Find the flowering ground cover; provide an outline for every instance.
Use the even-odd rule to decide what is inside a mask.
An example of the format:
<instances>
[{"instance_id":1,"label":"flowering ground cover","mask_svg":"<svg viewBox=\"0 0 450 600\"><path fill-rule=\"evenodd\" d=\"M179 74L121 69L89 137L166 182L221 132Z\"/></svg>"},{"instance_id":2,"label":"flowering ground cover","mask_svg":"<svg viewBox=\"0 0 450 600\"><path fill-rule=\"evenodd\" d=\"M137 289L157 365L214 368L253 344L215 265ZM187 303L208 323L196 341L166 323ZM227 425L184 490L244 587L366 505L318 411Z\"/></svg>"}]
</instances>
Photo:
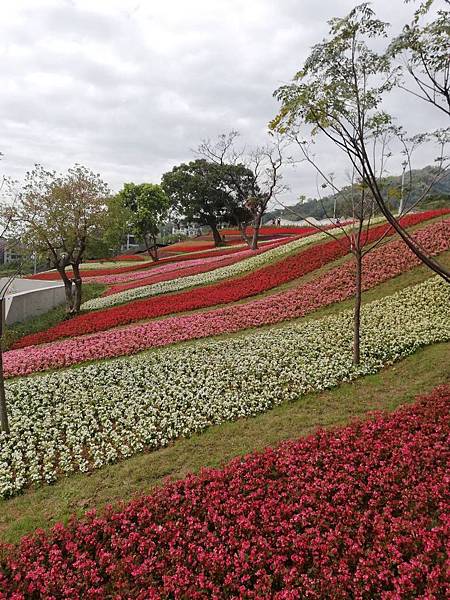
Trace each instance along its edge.
<instances>
[{"instance_id":1,"label":"flowering ground cover","mask_svg":"<svg viewBox=\"0 0 450 600\"><path fill-rule=\"evenodd\" d=\"M166 262L155 266L150 270L147 268L137 271L113 275L108 275L96 277L93 281L104 283L109 285L136 282L155 275L177 271L204 264L205 265L211 265L212 269L216 260L218 265L223 264L223 261L235 259L235 262L242 259L269 249L276 246L285 244L293 239L289 239L270 240L265 244L260 246L258 250L254 251L247 248L241 248L236 252L226 254L212 255L210 254L206 257L197 258L195 254L193 258L188 259L185 257L181 260L174 262Z\"/></svg>"},{"instance_id":2,"label":"flowering ground cover","mask_svg":"<svg viewBox=\"0 0 450 600\"><path fill-rule=\"evenodd\" d=\"M331 270L317 278L286 291L246 303L194 314L177 317L101 332L83 337L69 339L40 346L28 347L7 352L3 356L5 377L28 374L52 368L60 368L90 360L134 354L148 348L162 346L178 342L238 331L247 328L278 323L285 320L297 318L327 305L344 300L354 295L355 289L354 261L350 261ZM398 240L376 249L366 257L363 263L363 290L367 290L420 264L419 260L402 241ZM450 248L450 221L442 223L434 223L414 234L414 238L431 256Z\"/></svg>"},{"instance_id":3,"label":"flowering ground cover","mask_svg":"<svg viewBox=\"0 0 450 600\"><path fill-rule=\"evenodd\" d=\"M142 262L131 264L127 261L125 266L117 266L113 268L104 268L104 267L90 270L83 270L82 275L83 278L92 277L97 277L101 275L105 275L123 273L131 272L143 268L144 265L151 267L154 263L150 261L146 263ZM60 274L55 270L53 270L26 276L28 279L47 280L51 281L60 279ZM69 277L73 277L73 272L68 269L67 274Z\"/></svg>"},{"instance_id":4,"label":"flowering ground cover","mask_svg":"<svg viewBox=\"0 0 450 600\"><path fill-rule=\"evenodd\" d=\"M256 256L246 260L261 261L265 259L268 263L266 268L251 272L239 278L219 282L207 287L193 289L175 294L135 301L125 305L110 308L94 313L83 314L37 334L25 336L12 347L16 349L32 345L51 342L66 337L72 337L106 330L121 325L125 325L138 321L175 313L229 303L259 294L309 273L335 259L346 254L348 247L346 241L339 242L333 241L312 247L301 253L274 264L266 260L282 256L287 247L291 252L293 247L298 249L308 244L307 239L299 239L282 247L272 249L262 256ZM312 241L322 239L323 233L308 239ZM371 236L376 236L377 232L372 230Z\"/></svg>"},{"instance_id":5,"label":"flowering ground cover","mask_svg":"<svg viewBox=\"0 0 450 600\"><path fill-rule=\"evenodd\" d=\"M123 254L115 257L114 256L114 260L123 261L141 261L146 259L144 258L148 258L143 254Z\"/></svg>"},{"instance_id":6,"label":"flowering ground cover","mask_svg":"<svg viewBox=\"0 0 450 600\"><path fill-rule=\"evenodd\" d=\"M180 262L186 260L190 260L194 258L206 258L214 256L226 255L241 251L243 247L247 248L247 244L241 244L237 246L222 248L215 248L201 252L193 252L189 255L177 255L161 258L158 262L150 261L146 263L142 262L139 264L132 264L128 261L124 261L126 266L110 268L100 268L89 270L84 270L82 274L83 278L90 277L97 277L105 275L115 275L125 273L130 273L142 269L144 265L148 268L153 268L163 264L174 262ZM58 280L60 277L57 271L55 270L26 276L30 279L47 280ZM261 242L261 245L273 242L270 240ZM69 277L74 274L68 269L67 273Z\"/></svg>"},{"instance_id":7,"label":"flowering ground cover","mask_svg":"<svg viewBox=\"0 0 450 600\"><path fill-rule=\"evenodd\" d=\"M316 228L309 226L292 226L288 227L282 226L264 226L260 228L260 235L302 235L306 233L314 233L316 230ZM240 235L239 229L234 229L225 229L221 231L223 234L230 235ZM247 227L247 235L252 235L254 230L253 231L253 227ZM334 227L334 225L329 225L330 228Z\"/></svg>"},{"instance_id":8,"label":"flowering ground cover","mask_svg":"<svg viewBox=\"0 0 450 600\"><path fill-rule=\"evenodd\" d=\"M173 263L175 269L170 264L163 266L155 273L155 269L150 272L142 273L138 279L134 279L126 283L115 284L106 290L103 296L107 296L130 289L183 277L208 272L220 267L231 265L249 257L258 255L271 249L287 243L290 240L280 240L254 250L249 249L230 255L226 255L193 260L179 263Z\"/></svg>"},{"instance_id":9,"label":"flowering ground cover","mask_svg":"<svg viewBox=\"0 0 450 600\"><path fill-rule=\"evenodd\" d=\"M314 241L323 239L326 234L321 233L299 239L280 247L274 248L263 255L252 256L233 265L222 267L209 272L179 278L175 280L166 281L125 291L106 297L94 299L82 304L82 310L94 310L129 302L136 299L178 291L195 286L203 286L241 275L251 270L255 270L265 266L264 272L254 274L254 279L264 279L269 286L266 290L296 278L304 274L302 262L298 257L289 257L282 263L272 264L274 260L279 260L294 250ZM349 253L350 241L344 237L324 244L321 252L326 255L334 255L334 259ZM429 219L431 215L441 214L445 211L430 211L422 213L410 214L401 219L403 226L411 226ZM364 234L368 242L374 241L388 232L390 236L394 234L394 230L384 223L375 227L371 228L369 232Z\"/></svg>"},{"instance_id":10,"label":"flowering ground cover","mask_svg":"<svg viewBox=\"0 0 450 600\"><path fill-rule=\"evenodd\" d=\"M205 250L212 249L216 247L214 241L210 240L198 240L194 238L187 240L173 244L167 249L172 250L175 252L188 253L197 250ZM242 238L238 237L240 238L233 240L224 240L223 243L226 246L232 246L242 244Z\"/></svg>"},{"instance_id":11,"label":"flowering ground cover","mask_svg":"<svg viewBox=\"0 0 450 600\"><path fill-rule=\"evenodd\" d=\"M175 483L169 483L152 494L98 515L91 511L84 519L71 521L67 527L56 525L50 533L38 532L15 547L5 547L0 560L0 599L21 600L32 597L77 599L82 598L240 598L317 599L445 599L449 594L446 564L449 525L449 507L447 480L450 386L441 386L412 406L401 408L391 415L377 414L365 421L315 434L237 459L220 469L209 469Z\"/></svg>"},{"instance_id":12,"label":"flowering ground cover","mask_svg":"<svg viewBox=\"0 0 450 600\"><path fill-rule=\"evenodd\" d=\"M120 358L36 376L6 380L7 401L10 411L11 435L0 434L0 497L13 495L30 485L54 481L63 474L94 469L145 450L164 446L170 441L222 422L255 415L285 401L297 399L301 394L326 389L366 374L374 373L425 345L450 340L450 323L448 317L450 287L437 277L364 306L362 312L361 366L352 365L352 311L315 321L299 322L223 340L201 340L191 345L160 348L134 357Z\"/></svg>"},{"instance_id":13,"label":"flowering ground cover","mask_svg":"<svg viewBox=\"0 0 450 600\"><path fill-rule=\"evenodd\" d=\"M156 275L163 273L180 270L201 264L210 264L211 262L223 260L229 257L229 255L222 255L217 257L215 256L204 258L197 258L158 265L151 269L145 269L128 273L112 275L106 275L97 277L93 280L110 285L123 283L127 283L133 281L137 281ZM241 255L241 251L240 253L232 254L231 256Z\"/></svg>"}]
</instances>

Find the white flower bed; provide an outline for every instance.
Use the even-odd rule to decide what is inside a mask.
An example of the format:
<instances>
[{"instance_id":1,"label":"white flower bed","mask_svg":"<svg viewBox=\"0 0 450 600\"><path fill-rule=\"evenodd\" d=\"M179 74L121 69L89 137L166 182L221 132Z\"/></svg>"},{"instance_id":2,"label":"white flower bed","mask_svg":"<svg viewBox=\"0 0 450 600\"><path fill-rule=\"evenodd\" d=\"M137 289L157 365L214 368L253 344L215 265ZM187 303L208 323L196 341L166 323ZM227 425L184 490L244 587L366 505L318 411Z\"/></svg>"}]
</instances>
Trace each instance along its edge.
<instances>
[{"instance_id":1,"label":"white flower bed","mask_svg":"<svg viewBox=\"0 0 450 600\"><path fill-rule=\"evenodd\" d=\"M450 322L448 314L450 287L436 277L426 282L365 306L362 312L362 365L355 369L352 364L352 311L314 321L291 323L285 326L222 340L202 341L191 344L159 349L139 355L6 382L10 413L11 435L0 435L0 496L7 497L34 483L52 482L62 474L93 469L150 448L158 448L181 436L186 436L213 424L254 415L312 390L321 390L369 373L375 373L384 366L412 353L422 345L450 340Z\"/></svg>"},{"instance_id":2,"label":"white flower bed","mask_svg":"<svg viewBox=\"0 0 450 600\"><path fill-rule=\"evenodd\" d=\"M241 275L251 270L257 269L286 256L294 251L318 241L326 239L326 233L319 233L295 240L287 244L268 250L264 253L252 256L229 266L222 267L200 274L182 277L171 280L131 289L104 297L95 298L80 305L82 310L96 310L124 303L138 299L182 290L194 286L211 284L221 280ZM329 231L337 234L342 232L342 228L337 228ZM375 219L373 223L384 220L382 219ZM347 229L352 228L351 224Z\"/></svg>"}]
</instances>

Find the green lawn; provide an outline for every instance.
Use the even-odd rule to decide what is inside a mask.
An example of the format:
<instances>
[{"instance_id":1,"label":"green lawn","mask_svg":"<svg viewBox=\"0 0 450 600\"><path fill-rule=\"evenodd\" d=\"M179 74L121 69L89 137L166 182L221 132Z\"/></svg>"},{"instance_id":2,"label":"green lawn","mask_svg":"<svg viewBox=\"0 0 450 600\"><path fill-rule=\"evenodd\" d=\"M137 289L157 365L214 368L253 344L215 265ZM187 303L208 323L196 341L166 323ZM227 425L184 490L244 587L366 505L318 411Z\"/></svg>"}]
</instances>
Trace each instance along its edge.
<instances>
[{"instance_id":1,"label":"green lawn","mask_svg":"<svg viewBox=\"0 0 450 600\"><path fill-rule=\"evenodd\" d=\"M180 478L205 466L220 466L233 457L276 444L281 441L310 433L318 427L327 427L346 423L375 409L393 410L398 406L412 401L416 395L426 393L439 384L450 381L450 344L441 344L425 348L393 366L378 373L321 393L304 395L295 402L286 403L254 418L237 421L210 428L187 439L181 439L166 448L150 453L144 453L89 474L76 474L53 485L27 491L24 495L0 502L0 539L14 543L23 535L31 532L38 527L47 528L58 521L66 521L72 513L80 514L93 507L101 508L106 504L130 499L133 495L150 491L152 487L163 483L167 477Z\"/></svg>"}]
</instances>

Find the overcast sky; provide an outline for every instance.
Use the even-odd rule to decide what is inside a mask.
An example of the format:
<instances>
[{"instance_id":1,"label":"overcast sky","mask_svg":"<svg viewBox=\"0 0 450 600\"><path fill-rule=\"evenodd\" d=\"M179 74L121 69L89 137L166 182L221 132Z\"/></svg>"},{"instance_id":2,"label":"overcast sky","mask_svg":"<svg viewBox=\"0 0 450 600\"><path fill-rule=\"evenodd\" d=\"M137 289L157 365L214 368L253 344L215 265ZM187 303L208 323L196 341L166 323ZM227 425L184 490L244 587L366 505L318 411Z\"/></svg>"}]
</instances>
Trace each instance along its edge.
<instances>
[{"instance_id":1,"label":"overcast sky","mask_svg":"<svg viewBox=\"0 0 450 600\"><path fill-rule=\"evenodd\" d=\"M290 80L305 58L310 47L327 33L326 19L346 14L354 4L352 0L1 0L0 5L0 151L6 155L0 165L0 173L19 178L36 162L61 171L78 162L100 173L115 191L126 181L160 181L161 174L180 162L192 159L192 151L202 139L233 129L239 130L243 141L250 145L265 142L268 121L277 113L277 103L272 96L274 89ZM437 110L408 96L396 94L389 105L410 131L434 128L444 123ZM316 195L314 174L304 166L286 170L285 179L291 186L285 201L294 201L299 194ZM372 3L379 17L392 23L395 32L410 18L413 8L399 0L376 0ZM342 173L345 166L335 149L323 146L319 150L327 170ZM429 162L431 155L423 154L417 158L420 166Z\"/></svg>"}]
</instances>

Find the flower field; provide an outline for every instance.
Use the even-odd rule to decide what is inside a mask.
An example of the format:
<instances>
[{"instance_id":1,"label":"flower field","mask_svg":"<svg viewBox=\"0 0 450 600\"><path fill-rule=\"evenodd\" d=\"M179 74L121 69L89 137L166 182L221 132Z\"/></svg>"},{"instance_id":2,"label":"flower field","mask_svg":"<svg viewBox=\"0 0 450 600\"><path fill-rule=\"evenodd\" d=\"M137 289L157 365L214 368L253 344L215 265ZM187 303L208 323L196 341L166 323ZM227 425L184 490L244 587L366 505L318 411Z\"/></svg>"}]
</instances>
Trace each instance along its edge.
<instances>
[{"instance_id":1,"label":"flower field","mask_svg":"<svg viewBox=\"0 0 450 600\"><path fill-rule=\"evenodd\" d=\"M115 255L115 260L120 261L142 261L145 257L145 255L141 254L124 254L116 256Z\"/></svg>"},{"instance_id":2,"label":"flower field","mask_svg":"<svg viewBox=\"0 0 450 600\"><path fill-rule=\"evenodd\" d=\"M162 264L150 269L145 269L133 272L113 275L107 275L96 277L95 281L109 285L116 284L122 284L141 280L153 276L181 270L202 264L208 265L217 262L219 263L228 258L230 255L222 255L217 257L215 256L204 258L195 258L188 260ZM230 256L241 257L247 251L243 250Z\"/></svg>"},{"instance_id":3,"label":"flower field","mask_svg":"<svg viewBox=\"0 0 450 600\"><path fill-rule=\"evenodd\" d=\"M130 273L143 268L153 268L159 265L174 262L181 262L187 260L192 260L193 257L198 258L205 258L233 254L247 248L246 244L241 243L232 247L226 247L212 248L208 250L192 252L186 255L177 255L161 258L156 262L149 260L145 261L146 257L140 261L134 261L122 260L123 266L119 267L116 262L114 268L104 268L104 265L99 264L96 268L91 269L88 262L82 264L82 277L97 277L105 275L114 275L124 273ZM54 270L27 276L29 279L48 280L58 280L61 276ZM262 246L273 243L273 240L260 241ZM74 275L69 269L67 273L69 277ZM298 234L303 237L309 235L308 233ZM86 269L87 265L90 268ZM136 264L129 264L133 262Z\"/></svg>"},{"instance_id":4,"label":"flower field","mask_svg":"<svg viewBox=\"0 0 450 600\"><path fill-rule=\"evenodd\" d=\"M288 235L303 235L309 233L313 233L317 230L311 226L272 226L268 226L262 226L260 229L260 234L265 236ZM235 235L239 237L240 233L239 229L224 229L221 233L228 235ZM247 234L252 236L254 229L252 226L247 227ZM329 226L330 228L333 226Z\"/></svg>"},{"instance_id":5,"label":"flower field","mask_svg":"<svg viewBox=\"0 0 450 600\"><path fill-rule=\"evenodd\" d=\"M246 328L277 323L289 319L300 317L323 306L346 299L354 294L354 262L351 260L343 265L335 268L311 281L284 292L236 306L231 306L191 315L187 315L99 333L84 337L71 339L42 346L29 347L4 353L4 371L6 376L23 375L52 368L63 367L89 360L133 354L145 349L208 336L238 331ZM365 258L363 265L363 289L367 290L419 264L419 260L409 250L402 241L394 241L376 249ZM450 221L432 224L414 235L415 239L431 256L450 248Z\"/></svg>"},{"instance_id":6,"label":"flower field","mask_svg":"<svg viewBox=\"0 0 450 600\"><path fill-rule=\"evenodd\" d=\"M332 240L290 256L276 263L270 263L258 270L231 280L227 280L202 288L196 288L170 295L139 300L120 306L112 307L95 313L80 315L37 334L27 335L14 345L14 349L53 341L66 337L75 336L102 331L121 325L125 325L133 322L165 315L234 302L263 292L300 277L321 267L329 262L348 253L348 240ZM282 256L288 247L292 249L293 243L299 248L308 243L305 239L300 239L282 246L270 249L266 253L246 259L239 263L223 269L242 268L242 264L248 261L266 261L272 257ZM374 227L370 236L377 240L382 231ZM210 277L222 268L211 273L192 277ZM176 285L178 281L184 281L187 277L171 282Z\"/></svg>"},{"instance_id":7,"label":"flower field","mask_svg":"<svg viewBox=\"0 0 450 600\"><path fill-rule=\"evenodd\" d=\"M156 349L144 354L6 382L11 434L0 438L0 496L6 497L17 493L29 485L53 481L63 474L94 469L144 450L163 446L180 436L185 436L216 423L254 415L309 391L325 389L368 373L374 373L384 366L412 353L423 345L450 340L450 323L448 317L450 287L435 277L426 282L364 306L362 312L362 363L358 368L352 365L352 311L315 321L285 325L278 328L224 340L198 341L195 345Z\"/></svg>"},{"instance_id":8,"label":"flower field","mask_svg":"<svg viewBox=\"0 0 450 600\"><path fill-rule=\"evenodd\" d=\"M192 260L184 263L176 263L165 265L166 269L162 266L156 271L146 272L146 277L143 272L140 278L135 278L127 283L120 283L112 286L106 290L103 296L107 296L130 289L183 277L194 275L211 271L217 268L234 264L249 257L261 254L272 248L285 244L288 240L282 240L262 247L257 250L243 250L236 254Z\"/></svg>"},{"instance_id":9,"label":"flower field","mask_svg":"<svg viewBox=\"0 0 450 600\"><path fill-rule=\"evenodd\" d=\"M325 234L319 233L314 235L298 239L286 245L274 248L261 255L253 256L231 265L203 273L179 278L175 280L167 281L137 288L118 293L111 296L90 300L82 305L82 310L94 310L127 302L140 298L178 291L194 286L203 286L229 278L237 277L251 270L256 270L265 265L266 269L263 274L256 274L257 279L262 275L267 280L276 273L285 272L284 277L280 274L272 287L296 278L303 273L297 257L288 257L283 264L273 264L273 262L310 243L324 239ZM349 252L349 241L344 238L325 243L323 252L334 252L334 259L344 255ZM442 213L442 211L430 211L426 213L411 214L401 219L403 226L411 226ZM374 241L388 232L395 233L384 223L371 229L366 236L368 242Z\"/></svg>"},{"instance_id":10,"label":"flower field","mask_svg":"<svg viewBox=\"0 0 450 600\"><path fill-rule=\"evenodd\" d=\"M50 533L39 532L23 539L19 547L5 548L0 563L0 596L3 600L106 598L126 599L191 598L260 598L334 600L381 598L388 600L415 598L443 600L449 593L446 566L449 518L447 465L450 457L448 452L450 388L442 386L410 407L331 431L319 431L311 436L235 460L220 470L207 470L156 490L153 494L99 515L91 512L82 520L73 519L67 527L56 525Z\"/></svg>"},{"instance_id":11,"label":"flower field","mask_svg":"<svg viewBox=\"0 0 450 600\"><path fill-rule=\"evenodd\" d=\"M140 261L130 265L130 261L124 261L125 266L116 266L112 268L104 268L104 265L98 268L87 270L83 270L81 274L83 278L90 277L97 277L101 275L124 273L135 271L141 269L145 266L151 267L154 264L151 260L146 263ZM61 275L55 270L27 276L28 279L45 280L59 280ZM73 277L73 272L68 269L67 274L69 277Z\"/></svg>"}]
</instances>

